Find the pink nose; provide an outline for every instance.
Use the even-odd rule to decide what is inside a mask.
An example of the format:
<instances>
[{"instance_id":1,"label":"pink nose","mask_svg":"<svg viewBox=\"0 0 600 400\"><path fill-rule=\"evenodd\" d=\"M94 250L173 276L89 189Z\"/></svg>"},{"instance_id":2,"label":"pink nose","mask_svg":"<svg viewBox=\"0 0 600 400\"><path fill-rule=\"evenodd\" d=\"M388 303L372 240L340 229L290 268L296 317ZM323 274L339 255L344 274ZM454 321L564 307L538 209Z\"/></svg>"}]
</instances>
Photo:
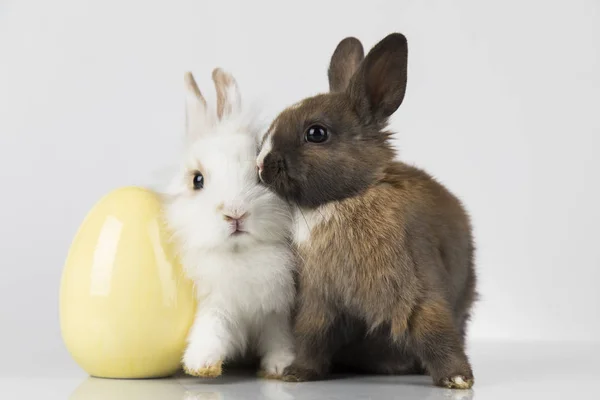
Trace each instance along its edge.
<instances>
[{"instance_id":1,"label":"pink nose","mask_svg":"<svg viewBox=\"0 0 600 400\"><path fill-rule=\"evenodd\" d=\"M244 231L243 225L243 221L244 219L247 215L247 213L244 213L240 215L232 215L224 214L223 216L233 230L233 234L236 234Z\"/></svg>"},{"instance_id":2,"label":"pink nose","mask_svg":"<svg viewBox=\"0 0 600 400\"><path fill-rule=\"evenodd\" d=\"M231 222L239 223L241 221L247 216L247 213L244 213L240 215L235 215L223 214L223 217L226 221Z\"/></svg>"},{"instance_id":3,"label":"pink nose","mask_svg":"<svg viewBox=\"0 0 600 400\"><path fill-rule=\"evenodd\" d=\"M262 162L257 162L257 166L259 173L263 171L264 167L264 162L260 161Z\"/></svg>"}]
</instances>

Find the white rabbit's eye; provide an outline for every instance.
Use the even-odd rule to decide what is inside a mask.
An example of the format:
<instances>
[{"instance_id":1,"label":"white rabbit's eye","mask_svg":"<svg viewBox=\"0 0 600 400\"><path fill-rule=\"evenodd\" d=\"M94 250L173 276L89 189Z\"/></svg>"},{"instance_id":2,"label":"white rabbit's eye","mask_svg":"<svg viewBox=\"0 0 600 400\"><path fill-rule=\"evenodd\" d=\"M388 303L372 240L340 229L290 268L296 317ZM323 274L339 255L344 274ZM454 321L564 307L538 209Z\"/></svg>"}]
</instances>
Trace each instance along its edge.
<instances>
[{"instance_id":1,"label":"white rabbit's eye","mask_svg":"<svg viewBox=\"0 0 600 400\"><path fill-rule=\"evenodd\" d=\"M198 190L203 188L204 184L204 178L202 174L198 172L196 172L193 177L193 186L194 190Z\"/></svg>"},{"instance_id":2,"label":"white rabbit's eye","mask_svg":"<svg viewBox=\"0 0 600 400\"><path fill-rule=\"evenodd\" d=\"M316 143L321 143L325 142L328 138L329 134L326 128L320 125L313 125L308 128L305 138L307 142Z\"/></svg>"}]
</instances>

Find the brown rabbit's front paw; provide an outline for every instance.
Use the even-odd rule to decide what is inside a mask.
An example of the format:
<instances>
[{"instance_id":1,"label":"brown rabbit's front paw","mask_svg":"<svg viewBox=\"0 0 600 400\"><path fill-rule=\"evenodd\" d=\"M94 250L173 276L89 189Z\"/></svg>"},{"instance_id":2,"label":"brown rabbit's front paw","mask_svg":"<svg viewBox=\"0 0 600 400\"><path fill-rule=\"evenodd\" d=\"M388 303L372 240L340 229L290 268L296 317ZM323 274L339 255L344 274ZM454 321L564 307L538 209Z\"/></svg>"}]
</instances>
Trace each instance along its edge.
<instances>
[{"instance_id":1,"label":"brown rabbit's front paw","mask_svg":"<svg viewBox=\"0 0 600 400\"><path fill-rule=\"evenodd\" d=\"M321 379L323 376L316 371L312 369L303 367L295 364L293 364L285 368L281 377L281 380L288 382L301 382Z\"/></svg>"},{"instance_id":2,"label":"brown rabbit's front paw","mask_svg":"<svg viewBox=\"0 0 600 400\"><path fill-rule=\"evenodd\" d=\"M445 387L449 389L469 389L473 387L474 381L473 377L468 377L460 375L455 375L457 376L447 377L442 379L438 382L438 386Z\"/></svg>"}]
</instances>

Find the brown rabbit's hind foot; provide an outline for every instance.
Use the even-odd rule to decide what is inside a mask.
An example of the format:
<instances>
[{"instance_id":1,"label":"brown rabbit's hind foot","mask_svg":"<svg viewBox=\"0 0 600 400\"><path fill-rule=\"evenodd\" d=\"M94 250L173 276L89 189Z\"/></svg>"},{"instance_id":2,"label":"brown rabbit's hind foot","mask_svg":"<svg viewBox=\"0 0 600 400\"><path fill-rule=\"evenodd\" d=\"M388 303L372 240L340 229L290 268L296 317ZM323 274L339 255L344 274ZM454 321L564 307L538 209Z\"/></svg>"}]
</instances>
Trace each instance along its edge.
<instances>
[{"instance_id":1,"label":"brown rabbit's hind foot","mask_svg":"<svg viewBox=\"0 0 600 400\"><path fill-rule=\"evenodd\" d=\"M474 378L468 378L462 375L457 375L451 377L443 378L438 384L439 386L444 387L450 389L460 389L464 390L467 389L471 389L474 383Z\"/></svg>"},{"instance_id":2,"label":"brown rabbit's hind foot","mask_svg":"<svg viewBox=\"0 0 600 400\"><path fill-rule=\"evenodd\" d=\"M311 369L296 365L293 364L284 369L283 373L280 379L286 382L301 382L318 380L324 377L316 371Z\"/></svg>"}]
</instances>

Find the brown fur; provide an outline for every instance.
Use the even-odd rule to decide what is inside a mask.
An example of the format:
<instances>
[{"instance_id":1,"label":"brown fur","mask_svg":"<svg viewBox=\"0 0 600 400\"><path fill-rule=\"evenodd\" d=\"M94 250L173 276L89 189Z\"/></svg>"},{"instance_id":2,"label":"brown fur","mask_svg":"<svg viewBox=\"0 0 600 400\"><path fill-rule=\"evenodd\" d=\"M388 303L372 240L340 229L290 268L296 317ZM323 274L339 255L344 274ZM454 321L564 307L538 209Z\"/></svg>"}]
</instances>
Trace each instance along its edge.
<instances>
[{"instance_id":1,"label":"brown fur","mask_svg":"<svg viewBox=\"0 0 600 400\"><path fill-rule=\"evenodd\" d=\"M330 67L328 71L328 75L331 92L343 92L346 88L350 79L364 58L364 51L361 43L357 38L349 37L340 42L331 58Z\"/></svg>"},{"instance_id":2,"label":"brown fur","mask_svg":"<svg viewBox=\"0 0 600 400\"><path fill-rule=\"evenodd\" d=\"M393 34L378 43L350 75L347 70L361 53L363 47L343 45L350 64L343 66L337 49L333 56L329 75L335 88L345 87L344 91L309 98L296 107L284 111L272 125L272 150L265 158L262 179L278 193L307 213L321 213L321 220L310 230L310 238L297 246L300 260L295 331L297 343L297 359L284 373L283 379L297 381L323 378L335 363L356 370L381 373L411 373L427 371L438 385L449 387L471 387L474 377L463 347L466 325L475 296L474 250L469 219L459 200L424 171L395 161L385 128L388 118L400 105L405 94L407 47L404 35ZM330 133L328 140L320 144L304 141L306 129L315 124L327 127Z\"/></svg>"},{"instance_id":3,"label":"brown fur","mask_svg":"<svg viewBox=\"0 0 600 400\"><path fill-rule=\"evenodd\" d=\"M225 115L229 114L231 111L231 99L228 99L227 89L232 83L233 77L221 69L217 68L213 70L212 76L215 86L217 94L217 115L220 120Z\"/></svg>"}]
</instances>

